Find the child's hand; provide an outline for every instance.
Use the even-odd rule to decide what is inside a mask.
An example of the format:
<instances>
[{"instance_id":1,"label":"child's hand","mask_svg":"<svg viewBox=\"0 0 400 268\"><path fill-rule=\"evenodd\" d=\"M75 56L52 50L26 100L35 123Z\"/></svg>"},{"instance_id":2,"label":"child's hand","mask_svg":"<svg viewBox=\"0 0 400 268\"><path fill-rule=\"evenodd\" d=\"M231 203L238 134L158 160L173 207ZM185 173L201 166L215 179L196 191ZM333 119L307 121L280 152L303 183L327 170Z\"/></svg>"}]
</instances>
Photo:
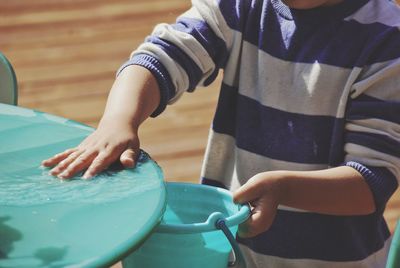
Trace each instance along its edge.
<instances>
[{"instance_id":1,"label":"child's hand","mask_svg":"<svg viewBox=\"0 0 400 268\"><path fill-rule=\"evenodd\" d=\"M239 237L253 237L269 229L275 217L279 203L280 189L278 181L281 174L275 171L273 172L268 172L260 173L249 179L248 182L241 187L233 194L234 202L239 203L250 203L252 210L250 217L248 220L239 226Z\"/></svg>"},{"instance_id":2,"label":"child's hand","mask_svg":"<svg viewBox=\"0 0 400 268\"><path fill-rule=\"evenodd\" d=\"M139 140L136 131L128 124L119 123L115 120L111 120L106 124L100 124L98 129L84 140L78 147L67 150L48 159L43 161L42 165L46 167L53 167L49 174L64 179L70 178L82 171L87 170L82 177L86 179L92 177L107 168L109 165L118 160L121 162L124 167L134 167L136 159L139 149Z\"/></svg>"}]
</instances>

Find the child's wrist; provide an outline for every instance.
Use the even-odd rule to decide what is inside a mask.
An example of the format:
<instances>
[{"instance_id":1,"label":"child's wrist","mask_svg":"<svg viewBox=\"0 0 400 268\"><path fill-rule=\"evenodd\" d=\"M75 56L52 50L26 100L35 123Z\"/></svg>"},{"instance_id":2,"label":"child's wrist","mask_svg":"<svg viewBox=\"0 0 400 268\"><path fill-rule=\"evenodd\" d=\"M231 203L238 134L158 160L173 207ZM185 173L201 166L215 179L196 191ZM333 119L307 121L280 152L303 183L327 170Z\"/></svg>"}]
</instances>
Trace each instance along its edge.
<instances>
[{"instance_id":1,"label":"child's wrist","mask_svg":"<svg viewBox=\"0 0 400 268\"><path fill-rule=\"evenodd\" d=\"M122 126L125 128L130 128L132 131L137 133L140 123L139 121L123 115L113 114L111 115L104 115L101 119L99 123L98 128L102 127L106 127L108 128L111 126L115 127L116 126Z\"/></svg>"},{"instance_id":2,"label":"child's wrist","mask_svg":"<svg viewBox=\"0 0 400 268\"><path fill-rule=\"evenodd\" d=\"M288 196L290 192L290 187L292 179L295 175L294 173L293 175L293 171L280 170L278 171L273 171L273 176L272 176L274 181L273 184L273 189L276 201L279 204L285 204Z\"/></svg>"}]
</instances>

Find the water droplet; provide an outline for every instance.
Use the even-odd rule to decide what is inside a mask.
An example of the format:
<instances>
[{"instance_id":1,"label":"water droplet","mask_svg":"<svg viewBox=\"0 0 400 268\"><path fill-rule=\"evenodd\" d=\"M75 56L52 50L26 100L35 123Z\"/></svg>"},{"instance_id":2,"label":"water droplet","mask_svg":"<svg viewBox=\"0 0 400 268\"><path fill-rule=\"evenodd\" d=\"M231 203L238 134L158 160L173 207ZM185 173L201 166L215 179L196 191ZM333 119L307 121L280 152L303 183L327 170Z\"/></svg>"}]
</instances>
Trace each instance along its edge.
<instances>
[{"instance_id":1,"label":"water droplet","mask_svg":"<svg viewBox=\"0 0 400 268\"><path fill-rule=\"evenodd\" d=\"M314 140L313 143L313 151L314 155L317 155L318 153L318 145Z\"/></svg>"},{"instance_id":2,"label":"water droplet","mask_svg":"<svg viewBox=\"0 0 400 268\"><path fill-rule=\"evenodd\" d=\"M293 133L294 129L294 125L292 121L288 121L288 127L290 132Z\"/></svg>"}]
</instances>

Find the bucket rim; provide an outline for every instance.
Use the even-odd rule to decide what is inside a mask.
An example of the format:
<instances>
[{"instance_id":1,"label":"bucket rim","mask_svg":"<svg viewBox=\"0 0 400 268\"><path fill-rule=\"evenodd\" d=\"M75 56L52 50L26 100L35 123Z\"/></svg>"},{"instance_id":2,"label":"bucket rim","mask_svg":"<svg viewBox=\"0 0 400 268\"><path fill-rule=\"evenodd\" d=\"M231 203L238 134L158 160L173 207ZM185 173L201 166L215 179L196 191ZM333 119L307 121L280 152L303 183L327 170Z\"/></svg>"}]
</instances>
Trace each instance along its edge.
<instances>
[{"instance_id":1,"label":"bucket rim","mask_svg":"<svg viewBox=\"0 0 400 268\"><path fill-rule=\"evenodd\" d=\"M223 219L228 227L238 225L243 222L249 217L250 213L250 208L248 204L234 204L232 200L233 204L238 206L238 211L232 215L225 218L223 214L217 211L210 214L206 221L198 223L186 223L176 224L166 223L161 221L154 232L163 233L196 233L213 231L217 231L216 224L217 220ZM168 187L186 187L195 188L203 190L215 192L222 195L226 198L232 199L232 194L229 190L222 188L208 185L192 183L174 182L166 182L167 193L168 191Z\"/></svg>"}]
</instances>

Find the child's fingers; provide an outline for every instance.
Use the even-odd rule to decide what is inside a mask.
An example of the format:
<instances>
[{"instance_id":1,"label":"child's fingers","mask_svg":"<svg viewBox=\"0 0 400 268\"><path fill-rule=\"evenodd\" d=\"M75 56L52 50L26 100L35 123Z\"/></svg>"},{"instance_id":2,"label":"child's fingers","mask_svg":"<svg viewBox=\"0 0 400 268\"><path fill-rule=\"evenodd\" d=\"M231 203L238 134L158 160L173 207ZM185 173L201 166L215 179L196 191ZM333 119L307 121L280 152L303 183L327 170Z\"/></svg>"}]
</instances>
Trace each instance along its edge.
<instances>
[{"instance_id":1,"label":"child's fingers","mask_svg":"<svg viewBox=\"0 0 400 268\"><path fill-rule=\"evenodd\" d=\"M69 149L64 151L64 152L57 154L50 158L43 161L42 162L41 164L46 167L51 167L56 165L60 162L66 158L71 154L77 150L77 148L73 148Z\"/></svg>"},{"instance_id":2,"label":"child's fingers","mask_svg":"<svg viewBox=\"0 0 400 268\"><path fill-rule=\"evenodd\" d=\"M84 179L88 179L99 173L107 168L110 164L116 160L116 158L114 154L110 154L110 152L108 151L104 151L97 155L97 156L90 165L89 167L83 176Z\"/></svg>"},{"instance_id":3,"label":"child's fingers","mask_svg":"<svg viewBox=\"0 0 400 268\"><path fill-rule=\"evenodd\" d=\"M63 160L56 165L49 173L54 176L56 176L62 172L78 157L83 153L81 150L77 150L69 155Z\"/></svg>"},{"instance_id":4,"label":"child's fingers","mask_svg":"<svg viewBox=\"0 0 400 268\"><path fill-rule=\"evenodd\" d=\"M249 202L253 208L249 219L239 227L239 236L244 237L253 237L269 229L276 214L277 204L276 197L273 192L272 185L267 182L271 182L271 178L266 176L266 174L260 175L258 174L248 180L244 185L234 192L233 197L235 203L245 203Z\"/></svg>"},{"instance_id":5,"label":"child's fingers","mask_svg":"<svg viewBox=\"0 0 400 268\"><path fill-rule=\"evenodd\" d=\"M135 164L137 156L137 150L134 150L133 148L129 148L123 152L120 157L120 161L125 168L133 167Z\"/></svg>"},{"instance_id":6,"label":"child's fingers","mask_svg":"<svg viewBox=\"0 0 400 268\"><path fill-rule=\"evenodd\" d=\"M90 165L93 160L97 155L97 151L91 150L92 151L87 151L83 153L67 166L58 176L58 177L62 179L66 179L71 177L75 175L77 173L85 169Z\"/></svg>"},{"instance_id":7,"label":"child's fingers","mask_svg":"<svg viewBox=\"0 0 400 268\"><path fill-rule=\"evenodd\" d=\"M272 202L272 200L268 200L268 198L264 198L266 199L261 199L255 202L255 206L253 210L251 215L248 220L239 226L238 232L239 236L244 238L249 237L253 237L261 233L266 231L271 225L275 217L276 213L276 206Z\"/></svg>"},{"instance_id":8,"label":"child's fingers","mask_svg":"<svg viewBox=\"0 0 400 268\"><path fill-rule=\"evenodd\" d=\"M238 231L238 235L243 238L253 237L260 233L265 229L263 228L262 227L262 222L265 222L261 214L263 213L259 212L253 212L253 213L247 221L241 224L240 225Z\"/></svg>"},{"instance_id":9,"label":"child's fingers","mask_svg":"<svg viewBox=\"0 0 400 268\"><path fill-rule=\"evenodd\" d=\"M264 192L264 190L262 186L262 182L257 176L253 176L255 177L250 178L247 182L233 193L233 199L235 203L239 203L241 204L245 203L250 202L259 198Z\"/></svg>"}]
</instances>

